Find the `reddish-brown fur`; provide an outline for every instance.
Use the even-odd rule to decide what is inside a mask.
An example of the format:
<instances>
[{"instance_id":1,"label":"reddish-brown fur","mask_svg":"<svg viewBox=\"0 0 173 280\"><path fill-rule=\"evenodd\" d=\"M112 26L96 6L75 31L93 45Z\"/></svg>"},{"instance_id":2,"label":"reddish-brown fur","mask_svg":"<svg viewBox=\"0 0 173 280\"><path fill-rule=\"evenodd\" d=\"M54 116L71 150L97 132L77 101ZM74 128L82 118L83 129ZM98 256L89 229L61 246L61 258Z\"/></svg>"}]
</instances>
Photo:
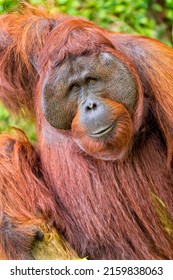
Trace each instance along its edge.
<instances>
[{"instance_id":1,"label":"reddish-brown fur","mask_svg":"<svg viewBox=\"0 0 173 280\"><path fill-rule=\"evenodd\" d=\"M0 141L0 211L0 259L28 258L35 229L45 220L49 223L54 223L78 253L80 257L88 256L92 259L173 259L173 178L172 167L173 145L173 50L165 45L155 40L141 36L113 33L106 31L87 21L60 15L54 17L43 12L30 8L25 13L2 16L0 23L1 32L0 39L0 98L9 109L14 112L20 112L24 110L32 115L36 112L38 142L37 153L24 136L17 138L9 136L1 136ZM74 141L71 132L61 132L52 127L46 122L41 109L41 90L47 70L63 63L70 55L93 54L101 51L108 51L118 57L129 68L136 82L138 93L138 97L132 119L120 107L119 114L125 114L127 118L123 126L129 121L129 139L121 139L122 143L129 142L133 132L133 146L123 161L103 161L88 155L79 148ZM72 126L78 126L77 116Z\"/></svg>"}]
</instances>

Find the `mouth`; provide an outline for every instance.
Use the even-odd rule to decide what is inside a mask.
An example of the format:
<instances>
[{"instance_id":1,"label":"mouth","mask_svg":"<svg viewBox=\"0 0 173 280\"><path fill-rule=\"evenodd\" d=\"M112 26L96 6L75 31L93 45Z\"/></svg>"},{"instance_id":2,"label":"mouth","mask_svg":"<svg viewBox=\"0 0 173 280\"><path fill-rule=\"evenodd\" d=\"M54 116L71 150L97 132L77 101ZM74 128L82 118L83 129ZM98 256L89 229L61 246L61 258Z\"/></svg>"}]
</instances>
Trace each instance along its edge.
<instances>
[{"instance_id":1,"label":"mouth","mask_svg":"<svg viewBox=\"0 0 173 280\"><path fill-rule=\"evenodd\" d=\"M89 134L90 137L99 138L106 135L111 131L113 131L111 130L115 127L115 123L114 121L111 125L104 127L101 128Z\"/></svg>"}]
</instances>

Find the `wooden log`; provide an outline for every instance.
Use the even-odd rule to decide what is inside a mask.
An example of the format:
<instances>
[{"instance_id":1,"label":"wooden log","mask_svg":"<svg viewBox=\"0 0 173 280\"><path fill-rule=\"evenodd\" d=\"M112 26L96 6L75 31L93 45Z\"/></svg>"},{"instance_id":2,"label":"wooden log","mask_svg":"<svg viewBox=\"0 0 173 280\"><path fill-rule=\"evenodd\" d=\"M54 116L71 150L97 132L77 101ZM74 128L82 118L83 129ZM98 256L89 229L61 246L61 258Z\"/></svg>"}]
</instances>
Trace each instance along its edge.
<instances>
[{"instance_id":1,"label":"wooden log","mask_svg":"<svg viewBox=\"0 0 173 280\"><path fill-rule=\"evenodd\" d=\"M74 260L79 259L78 255L77 254L71 247L68 242L64 240L62 236L54 229L56 228L51 228L48 226L44 224L40 229L44 234L43 240L36 240L33 245L32 252L33 255L36 260Z\"/></svg>"}]
</instances>

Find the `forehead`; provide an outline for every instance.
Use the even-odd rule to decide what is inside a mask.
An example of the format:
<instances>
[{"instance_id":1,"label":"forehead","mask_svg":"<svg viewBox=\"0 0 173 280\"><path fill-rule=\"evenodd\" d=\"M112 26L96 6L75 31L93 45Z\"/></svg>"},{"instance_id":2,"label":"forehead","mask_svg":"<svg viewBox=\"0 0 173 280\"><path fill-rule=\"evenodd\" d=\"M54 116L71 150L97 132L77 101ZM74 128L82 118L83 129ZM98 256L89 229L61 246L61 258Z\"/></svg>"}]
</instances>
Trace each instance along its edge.
<instances>
[{"instance_id":1,"label":"forehead","mask_svg":"<svg viewBox=\"0 0 173 280\"><path fill-rule=\"evenodd\" d=\"M67 77L76 76L87 75L87 73L93 74L101 74L104 70L104 74L108 73L108 75L116 68L117 70L117 61L121 62L112 55L107 53L101 53L99 54L95 54L83 56L73 57L67 59L58 69L58 73L61 74L61 77Z\"/></svg>"}]
</instances>

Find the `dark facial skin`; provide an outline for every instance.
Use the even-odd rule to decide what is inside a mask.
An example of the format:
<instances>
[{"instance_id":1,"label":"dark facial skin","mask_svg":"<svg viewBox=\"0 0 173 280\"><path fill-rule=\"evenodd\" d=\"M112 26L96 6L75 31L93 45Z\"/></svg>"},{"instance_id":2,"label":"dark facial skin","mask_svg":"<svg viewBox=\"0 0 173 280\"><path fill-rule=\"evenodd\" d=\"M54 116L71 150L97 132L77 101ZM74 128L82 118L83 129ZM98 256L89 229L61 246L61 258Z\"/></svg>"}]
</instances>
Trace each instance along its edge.
<instances>
[{"instance_id":1,"label":"dark facial skin","mask_svg":"<svg viewBox=\"0 0 173 280\"><path fill-rule=\"evenodd\" d=\"M71 129L71 124L78 111L79 121L86 129L86 133L91 137L99 138L106 134L109 134L114 124L111 119L111 107L103 100L108 100L115 101L123 105L131 115L134 107L136 96L136 87L132 75L125 65L116 57L108 53L101 53L96 55L84 56L69 59L51 73L48 73L47 80L43 89L42 102L42 107L45 118L50 124L52 126L58 129L68 130Z\"/></svg>"}]
</instances>

